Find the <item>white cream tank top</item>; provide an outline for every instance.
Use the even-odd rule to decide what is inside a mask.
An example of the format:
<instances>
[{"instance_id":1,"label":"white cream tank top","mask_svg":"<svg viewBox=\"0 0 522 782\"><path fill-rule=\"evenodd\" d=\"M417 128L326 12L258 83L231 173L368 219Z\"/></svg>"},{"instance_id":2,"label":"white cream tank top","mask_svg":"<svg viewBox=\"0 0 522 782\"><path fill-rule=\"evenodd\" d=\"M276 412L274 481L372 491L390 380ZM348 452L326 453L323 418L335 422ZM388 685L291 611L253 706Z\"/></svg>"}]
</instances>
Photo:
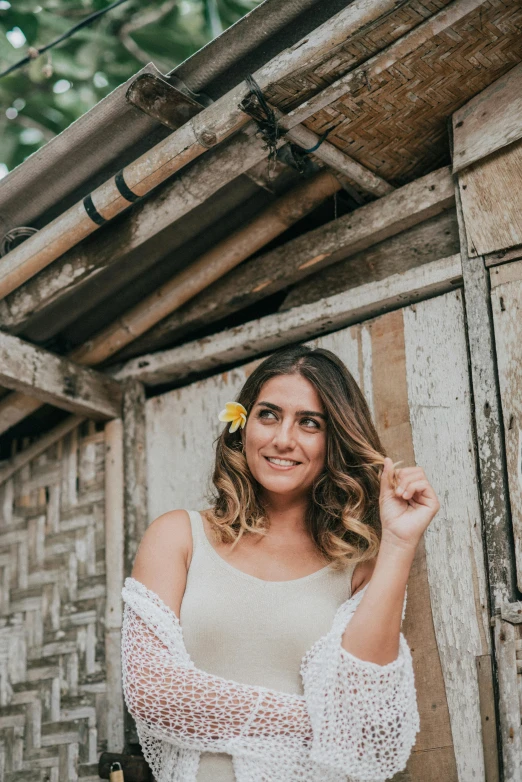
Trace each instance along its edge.
<instances>
[{"instance_id":1,"label":"white cream tank top","mask_svg":"<svg viewBox=\"0 0 522 782\"><path fill-rule=\"evenodd\" d=\"M310 575L289 581L266 581L245 573L230 564L216 551L207 537L199 511L188 511L192 528L193 552L180 611L180 617L186 648L196 666L209 673L251 685L263 686L294 694L303 694L300 672L301 660L307 650L330 629L335 612L342 603L351 597L351 580L354 567L350 565L337 572L329 565ZM231 756L224 754L202 753L196 782L235 782Z\"/></svg>"}]
</instances>

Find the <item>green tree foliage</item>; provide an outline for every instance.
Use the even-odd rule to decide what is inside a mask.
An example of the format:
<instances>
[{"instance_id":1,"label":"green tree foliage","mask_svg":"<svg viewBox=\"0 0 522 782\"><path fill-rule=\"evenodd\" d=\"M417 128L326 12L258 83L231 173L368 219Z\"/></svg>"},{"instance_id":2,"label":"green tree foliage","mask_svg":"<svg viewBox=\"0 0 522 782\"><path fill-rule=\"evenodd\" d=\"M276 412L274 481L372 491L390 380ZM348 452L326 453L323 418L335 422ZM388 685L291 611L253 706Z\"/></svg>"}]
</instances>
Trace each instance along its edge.
<instances>
[{"instance_id":1,"label":"green tree foliage","mask_svg":"<svg viewBox=\"0 0 522 782\"><path fill-rule=\"evenodd\" d=\"M259 0L130 0L104 15L57 46L11 74L0 79L0 177L16 166L151 60L163 73L171 70L258 4ZM27 55L30 47L42 47L68 30L88 15L110 5L113 0L0 0L0 71Z\"/></svg>"}]
</instances>

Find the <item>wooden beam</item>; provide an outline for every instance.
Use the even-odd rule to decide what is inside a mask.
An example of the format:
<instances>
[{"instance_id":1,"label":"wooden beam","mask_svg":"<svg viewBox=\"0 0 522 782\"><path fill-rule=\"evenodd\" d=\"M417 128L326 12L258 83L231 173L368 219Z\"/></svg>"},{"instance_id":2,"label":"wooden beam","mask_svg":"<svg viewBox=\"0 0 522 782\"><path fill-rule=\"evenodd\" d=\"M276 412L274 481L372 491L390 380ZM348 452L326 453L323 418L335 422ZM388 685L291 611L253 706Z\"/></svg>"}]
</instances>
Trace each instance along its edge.
<instances>
[{"instance_id":1,"label":"wooden beam","mask_svg":"<svg viewBox=\"0 0 522 782\"><path fill-rule=\"evenodd\" d=\"M142 337L133 342L131 348L121 353L122 358L156 349L158 344L176 334L185 335L192 329L216 320L236 310L241 309L314 273L412 227L444 211L454 204L454 188L449 168L443 168L404 186L378 200L359 208L353 212L303 235L264 255L247 262L201 293L182 308L166 318Z\"/></svg>"},{"instance_id":2,"label":"wooden beam","mask_svg":"<svg viewBox=\"0 0 522 782\"><path fill-rule=\"evenodd\" d=\"M333 170L347 178L365 192L381 197L393 191L394 187L383 179L327 141L321 142L319 136L303 125L298 125L286 132L286 137L299 146L307 150L315 148L313 154ZM283 116L281 112L277 112L278 118Z\"/></svg>"},{"instance_id":3,"label":"wooden beam","mask_svg":"<svg viewBox=\"0 0 522 782\"><path fill-rule=\"evenodd\" d=\"M251 120L240 108L241 102L250 94L247 86L242 82L124 169L123 174L127 186L136 196L143 196L204 153L208 148L220 143L240 130ZM98 228L101 221L110 220L127 208L130 202L121 194L116 178L111 178L90 194L87 201L79 202L4 257L0 277L0 296L4 297ZM379 74L482 4L486 0L456 0L421 24L366 62L287 115L281 125L288 131L349 90L352 86ZM375 20L396 8L394 0L356 0L297 45L287 49L253 74L262 90L294 73L315 58L324 56L336 43L340 43Z\"/></svg>"},{"instance_id":4,"label":"wooden beam","mask_svg":"<svg viewBox=\"0 0 522 782\"><path fill-rule=\"evenodd\" d=\"M139 544L148 526L147 484L145 397L145 391L142 383L132 377L124 382L123 405L123 459L124 481L124 576L130 576Z\"/></svg>"},{"instance_id":5,"label":"wooden beam","mask_svg":"<svg viewBox=\"0 0 522 782\"><path fill-rule=\"evenodd\" d=\"M149 386L176 381L188 380L197 373L216 371L221 367L240 362L250 357L268 352L291 342L299 342L425 298L453 289L461 284L460 256L456 255L360 287L284 313L278 313L223 332L211 339L205 338L169 350L142 356L114 369L112 373L119 381L132 376Z\"/></svg>"},{"instance_id":6,"label":"wooden beam","mask_svg":"<svg viewBox=\"0 0 522 782\"><path fill-rule=\"evenodd\" d=\"M520 782L522 771L522 742L520 722L520 705L518 692L516 646L518 636L517 629L511 624L502 620L497 614L494 618L494 629L495 645L497 657L498 696L498 704L500 715L500 724L503 754L503 782Z\"/></svg>"},{"instance_id":7,"label":"wooden beam","mask_svg":"<svg viewBox=\"0 0 522 782\"><path fill-rule=\"evenodd\" d=\"M49 403L71 412L95 418L110 419L118 416L121 411L121 389L119 384L102 373L81 367L64 357L58 356L11 335L0 332L0 385L28 394L42 403Z\"/></svg>"},{"instance_id":8,"label":"wooden beam","mask_svg":"<svg viewBox=\"0 0 522 782\"><path fill-rule=\"evenodd\" d=\"M206 286L231 269L313 209L342 187L337 178L327 171L321 171L314 177L301 183L272 204L243 227L198 258L193 264L184 269L101 332L84 344L73 350L70 356L75 362L85 365L93 365L102 361L136 338ZM0 431L4 431L39 408L34 399L21 393L14 393L0 401Z\"/></svg>"},{"instance_id":9,"label":"wooden beam","mask_svg":"<svg viewBox=\"0 0 522 782\"><path fill-rule=\"evenodd\" d=\"M137 252L147 242L211 197L216 192L242 174L247 174L261 163L266 166L266 146L264 141L244 131L216 150L212 150L187 171L180 174L174 181L146 200L134 206L130 215L131 227L126 223L114 227L109 234L105 231L68 251L50 267L43 270L0 301L0 326L6 330L16 332L21 331L29 319L66 295L70 295L85 283L119 262L126 256ZM327 142L323 143L316 153L327 165L355 183L366 192L381 196L394 189L386 182ZM307 148L314 146L319 138L311 131L300 125L287 134L290 139ZM159 240L146 254L141 263L146 269L169 251L171 246Z\"/></svg>"},{"instance_id":10,"label":"wooden beam","mask_svg":"<svg viewBox=\"0 0 522 782\"><path fill-rule=\"evenodd\" d=\"M123 428L121 418L116 418L105 425L105 558L106 580L105 635L107 703L106 721L107 725L107 746L113 750L121 750L124 745L124 703L122 687L121 650L122 607L121 594L124 578L124 485L123 462Z\"/></svg>"},{"instance_id":11,"label":"wooden beam","mask_svg":"<svg viewBox=\"0 0 522 782\"><path fill-rule=\"evenodd\" d=\"M490 271L491 298L495 343L495 354L502 409L502 421L504 440L504 449L508 483L518 590L522 589L522 463L521 459L522 435L522 401L521 394L522 372L522 331L521 326L522 298L522 261L516 261L509 264L502 265Z\"/></svg>"},{"instance_id":12,"label":"wooden beam","mask_svg":"<svg viewBox=\"0 0 522 782\"><path fill-rule=\"evenodd\" d=\"M79 416L70 416L25 449L7 461L0 464L0 485L6 482L15 473L20 469L79 426L85 419Z\"/></svg>"},{"instance_id":13,"label":"wooden beam","mask_svg":"<svg viewBox=\"0 0 522 782\"><path fill-rule=\"evenodd\" d=\"M342 291L351 289L359 285L386 277L459 252L458 228L455 209L450 209L376 245L336 263L319 273L312 275L291 288L279 310L285 310L308 303Z\"/></svg>"}]
</instances>

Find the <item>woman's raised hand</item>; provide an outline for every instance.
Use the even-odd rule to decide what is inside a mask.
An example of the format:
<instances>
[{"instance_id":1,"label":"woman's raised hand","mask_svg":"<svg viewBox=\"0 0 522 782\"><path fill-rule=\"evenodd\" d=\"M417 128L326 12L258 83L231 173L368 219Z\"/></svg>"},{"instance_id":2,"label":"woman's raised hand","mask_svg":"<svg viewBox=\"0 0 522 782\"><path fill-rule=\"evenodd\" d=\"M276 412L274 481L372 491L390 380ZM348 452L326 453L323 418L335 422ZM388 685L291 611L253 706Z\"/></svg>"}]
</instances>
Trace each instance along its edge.
<instances>
[{"instance_id":1,"label":"woman's raised hand","mask_svg":"<svg viewBox=\"0 0 522 782\"><path fill-rule=\"evenodd\" d=\"M381 477L379 502L383 541L388 541L403 547L416 548L424 532L440 508L440 504L437 497L422 468L417 466L397 469L398 485L395 489L392 482L392 460L386 456Z\"/></svg>"}]
</instances>

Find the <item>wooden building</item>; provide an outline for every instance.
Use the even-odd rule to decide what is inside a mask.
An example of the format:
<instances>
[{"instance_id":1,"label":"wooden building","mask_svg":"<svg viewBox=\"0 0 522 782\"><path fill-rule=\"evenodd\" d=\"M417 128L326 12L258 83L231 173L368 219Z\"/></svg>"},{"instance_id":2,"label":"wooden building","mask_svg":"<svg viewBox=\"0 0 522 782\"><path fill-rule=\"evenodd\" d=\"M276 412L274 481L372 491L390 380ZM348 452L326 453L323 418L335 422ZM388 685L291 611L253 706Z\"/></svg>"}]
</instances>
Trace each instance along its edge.
<instances>
[{"instance_id":1,"label":"wooden building","mask_svg":"<svg viewBox=\"0 0 522 782\"><path fill-rule=\"evenodd\" d=\"M124 714L120 677L121 587L148 521L171 507L204 507L218 412L234 395L256 362L279 346L302 341L329 347L343 358L367 397L384 444L393 458L424 466L442 504L417 553L409 584L405 630L413 657L422 725L402 782L519 782L522 778L521 702L522 694L522 173L522 6L519 0L266 0L257 9L169 75L148 66L11 173L0 186L0 514L0 778L8 782L97 780L99 753L135 750L133 726Z\"/></svg>"}]
</instances>

